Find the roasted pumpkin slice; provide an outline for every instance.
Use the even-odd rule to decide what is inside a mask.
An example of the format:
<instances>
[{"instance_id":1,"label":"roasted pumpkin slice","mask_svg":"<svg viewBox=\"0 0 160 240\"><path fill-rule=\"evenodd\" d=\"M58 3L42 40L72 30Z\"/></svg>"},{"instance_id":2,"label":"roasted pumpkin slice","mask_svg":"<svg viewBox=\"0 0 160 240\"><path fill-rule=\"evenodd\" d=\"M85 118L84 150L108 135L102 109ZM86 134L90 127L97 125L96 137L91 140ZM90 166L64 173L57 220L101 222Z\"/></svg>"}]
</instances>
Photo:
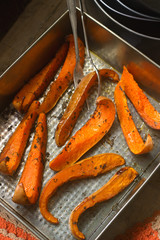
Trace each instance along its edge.
<instances>
[{"instance_id":1,"label":"roasted pumpkin slice","mask_svg":"<svg viewBox=\"0 0 160 240\"><path fill-rule=\"evenodd\" d=\"M33 125L37 117L38 113L37 113L39 105L39 101L34 101L30 107L28 111L10 138L2 151L0 155L0 172L7 175L13 175L17 169L21 161L30 133Z\"/></svg>"},{"instance_id":2,"label":"roasted pumpkin slice","mask_svg":"<svg viewBox=\"0 0 160 240\"><path fill-rule=\"evenodd\" d=\"M149 101L148 99L142 90L138 85L134 79L132 74L130 74L125 66L124 66L122 75L121 80L123 84L125 93L131 101L139 114L145 123L149 126L154 129L160 130L160 114L153 106Z\"/></svg>"},{"instance_id":3,"label":"roasted pumpkin slice","mask_svg":"<svg viewBox=\"0 0 160 240\"><path fill-rule=\"evenodd\" d=\"M96 72L91 72L83 78L75 90L69 103L57 127L55 134L55 139L57 146L63 146L68 139L76 123L78 117L89 94L89 90L97 83L97 76ZM108 79L110 79L116 83L119 79L118 75L115 71L108 69L102 69L98 71L101 78Z\"/></svg>"},{"instance_id":4,"label":"roasted pumpkin slice","mask_svg":"<svg viewBox=\"0 0 160 240\"><path fill-rule=\"evenodd\" d=\"M104 186L92 194L88 197L85 198L72 212L69 221L70 228L72 233L75 238L81 240L81 239L85 239L85 237L83 233L79 231L77 224L78 224L78 220L81 214L89 208L93 207L95 204L108 200L112 198L122 191L130 184L131 184L138 174L133 168L129 167L124 167L117 172Z\"/></svg>"},{"instance_id":5,"label":"roasted pumpkin slice","mask_svg":"<svg viewBox=\"0 0 160 240\"><path fill-rule=\"evenodd\" d=\"M132 153L137 154L142 154L150 152L153 148L153 142L151 136L148 134L146 142L144 143L136 127L132 118L132 116L128 107L127 100L125 94L123 85L121 81L120 79L120 81L115 88L115 92L114 94L117 112L121 127L125 138L129 148Z\"/></svg>"},{"instance_id":6,"label":"roasted pumpkin slice","mask_svg":"<svg viewBox=\"0 0 160 240\"><path fill-rule=\"evenodd\" d=\"M29 204L35 204L39 196L40 191L41 187L43 172L45 160L46 147L47 141L47 124L46 115L43 113L41 113L38 118L35 134L29 154L27 159L20 179L16 187L12 200L16 203L24 205Z\"/></svg>"},{"instance_id":7,"label":"roasted pumpkin slice","mask_svg":"<svg viewBox=\"0 0 160 240\"><path fill-rule=\"evenodd\" d=\"M23 113L27 111L32 102L40 97L48 86L59 68L63 62L66 56L68 48L68 44L66 41L58 50L56 54L52 60L39 72L24 85L14 98L12 103L15 108L19 111Z\"/></svg>"},{"instance_id":8,"label":"roasted pumpkin slice","mask_svg":"<svg viewBox=\"0 0 160 240\"><path fill-rule=\"evenodd\" d=\"M51 161L49 165L52 170L59 171L66 167L71 165L75 163L81 156L91 148L108 132L112 125L114 121L115 117L115 107L112 101L110 99L101 96L97 98L97 105L96 109L94 113L91 117L85 124L82 128L77 131L73 137L71 137L71 138L67 144L56 158Z\"/></svg>"},{"instance_id":9,"label":"roasted pumpkin slice","mask_svg":"<svg viewBox=\"0 0 160 240\"><path fill-rule=\"evenodd\" d=\"M69 167L64 169L53 176L47 183L43 189L40 198L39 205L41 213L46 220L52 223L57 224L58 224L58 219L53 216L48 210L47 206L48 202L51 197L57 190L60 186L67 182L72 181L78 179L80 179L92 177L96 177L97 175L105 173L111 170L116 167L124 164L125 160L120 155L112 153L105 153L103 154L96 155L94 156L80 161L72 166Z\"/></svg>"},{"instance_id":10,"label":"roasted pumpkin slice","mask_svg":"<svg viewBox=\"0 0 160 240\"><path fill-rule=\"evenodd\" d=\"M46 113L50 111L56 104L60 98L70 85L73 81L73 72L75 67L76 61L75 51L74 40L73 35L69 35L68 37L67 35L67 40L69 43L69 49L63 66L58 77L53 82L50 86L50 89L47 94L44 100L40 106L40 112L44 112ZM83 42L78 38L78 42L80 58L80 63L82 67L84 63L85 50Z\"/></svg>"}]
</instances>

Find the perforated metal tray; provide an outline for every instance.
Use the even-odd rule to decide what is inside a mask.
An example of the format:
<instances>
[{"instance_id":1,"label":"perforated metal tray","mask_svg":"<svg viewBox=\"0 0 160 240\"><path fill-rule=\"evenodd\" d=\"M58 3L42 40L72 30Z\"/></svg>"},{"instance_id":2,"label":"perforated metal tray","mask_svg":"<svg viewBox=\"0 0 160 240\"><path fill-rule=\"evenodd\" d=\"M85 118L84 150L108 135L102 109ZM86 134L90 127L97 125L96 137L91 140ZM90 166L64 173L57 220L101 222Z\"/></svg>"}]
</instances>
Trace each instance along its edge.
<instances>
[{"instance_id":1,"label":"perforated metal tray","mask_svg":"<svg viewBox=\"0 0 160 240\"><path fill-rule=\"evenodd\" d=\"M34 206L21 206L13 203L11 199L23 169L30 147L33 137L34 131L31 136L19 169L13 177L5 176L0 175L1 182L0 191L0 202L41 239L53 239L57 240L62 239L74 239L70 232L68 222L70 214L74 207L86 197L104 185L109 179L118 169L116 169L104 175L89 179L77 180L66 184L60 188L51 200L49 204L49 209L60 221L59 225L55 226L47 222L41 215L38 207L38 203ZM86 211L79 220L79 227L83 232L87 239L96 239L102 230L101 226L110 222L119 211L131 198L131 192L141 178L148 179L159 163L158 155L160 143L160 131L153 130L146 126L139 116L130 102L128 102L135 123L140 132L144 140L149 132L154 142L154 148L151 153L140 156L133 155L129 150L121 130L117 117L111 129L101 141L84 155L83 158L97 154L107 152L118 153L124 157L127 165L134 167L139 173L140 177L129 187L116 197L93 208ZM71 32L68 14L67 11L29 50L8 69L2 77L1 75L1 81L7 81L11 85L15 79L15 86L14 91L9 94L13 95L27 79L39 70L48 61L51 56L50 51L54 53L58 44L63 41L63 37ZM86 15L86 24L89 34L89 42L93 59L97 68L114 68L120 74L123 64L127 64L129 60L139 61L142 60L149 61L149 60L109 31ZM54 134L57 125L68 103L74 89L72 84L53 110L47 115L48 129L48 139L46 161L43 179L43 187L54 173L49 167L49 162L62 150L55 145ZM23 117L10 104L2 112L0 116L0 150L2 150L5 144ZM89 112L85 105L74 129L73 134L84 124L93 112L96 106L95 102L97 95L97 90L95 86L92 90L88 101L89 105ZM114 91L116 84L109 80L102 83L102 95L106 96L114 101ZM160 103L152 97L148 95L149 100L160 113ZM85 74L93 70L86 60L84 69ZM81 27L79 24L79 36L83 39L81 31ZM20 72L17 80L15 72ZM45 57L41 60L37 60L44 55L45 50ZM97 33L101 34L101 37L97 35Z\"/></svg>"}]
</instances>

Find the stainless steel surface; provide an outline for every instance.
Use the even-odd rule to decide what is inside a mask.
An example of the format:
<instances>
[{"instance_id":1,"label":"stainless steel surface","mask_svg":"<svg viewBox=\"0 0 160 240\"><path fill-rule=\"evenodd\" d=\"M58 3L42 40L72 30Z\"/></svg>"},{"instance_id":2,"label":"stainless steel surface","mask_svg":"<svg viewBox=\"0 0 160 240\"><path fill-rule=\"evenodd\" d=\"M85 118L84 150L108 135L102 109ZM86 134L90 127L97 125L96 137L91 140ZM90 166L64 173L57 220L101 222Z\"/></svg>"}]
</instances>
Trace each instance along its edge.
<instances>
[{"instance_id":1,"label":"stainless steel surface","mask_svg":"<svg viewBox=\"0 0 160 240\"><path fill-rule=\"evenodd\" d=\"M0 53L1 51L0 60L0 75L5 72L6 69L17 59L48 29L67 9L66 0L59 0L55 1L51 0L32 0L26 7L22 14L19 17L10 30L6 34L0 42Z\"/></svg>"},{"instance_id":2,"label":"stainless steel surface","mask_svg":"<svg viewBox=\"0 0 160 240\"><path fill-rule=\"evenodd\" d=\"M43 234L50 239L73 239L69 231L68 222L69 215L71 211L84 197L89 195L101 186L113 175L116 170L95 179L76 181L62 187L52 199L49 206L50 210L61 220L59 226L54 226L44 220L40 213L37 205L29 207L24 207L14 204L11 200L16 184L21 174L25 160L29 151L31 141L33 136L31 137L21 165L14 177L1 176L1 198L22 217L24 221L28 222L39 231L42 239L44 239ZM147 60L144 56L124 42L109 30L101 26L91 18L86 16L86 27L88 32L89 48L93 51L92 56L95 63L98 68L106 67L113 68L121 72L123 64L127 64L131 60ZM140 177L148 178L159 162L159 158L154 159L159 151L160 139L160 133L147 127L139 117L131 104L129 104L134 119L138 129L141 129L141 134L144 139L147 133L150 133L153 138L155 144L154 149L151 153L144 156L133 156L129 151L123 135L120 128L117 117L113 126L108 134L92 149L83 157L89 156L103 152L114 152L125 156L126 164L134 167L139 173ZM131 191L134 186L139 180L139 178L133 185L121 194L110 201L101 204L85 213L80 220L79 224L80 228L85 234L87 239L91 238L93 233L97 230L99 235L99 226L102 222L109 223L114 216L115 216L128 200L127 196ZM50 45L55 46L56 42L61 42L64 36L71 32L68 11L64 16L43 35L41 39L34 44L8 71L14 71L14 68L19 69L19 73L22 83L24 79L21 73L21 63L26 56L32 56L32 61L36 62L43 51L40 45L48 39L50 44L46 45L46 51L50 53ZM48 160L45 167L43 186L54 173L48 168L48 162L52 159L62 150L56 146L54 139L54 131L58 123L60 117L64 110L64 106L69 102L70 94L74 90L72 85L51 113L47 115L48 123L48 140L47 155ZM11 106L5 109L1 115L1 150L7 140L20 121L21 117ZM96 91L94 88L89 100L90 112L85 107L77 123L73 133L84 124L95 108ZM102 94L110 98L114 101L113 93L114 93L115 84L107 81L102 84ZM159 102L149 96L148 97L157 110L160 110ZM82 26L78 24L79 36L83 38ZM84 72L86 72L91 68L87 61L85 63ZM37 72L37 65L32 65L32 74ZM30 70L30 65L26 64L25 71ZM34 52L34 48L39 49L40 53ZM40 69L42 63L38 61ZM11 75L6 73L6 77ZM49 53L48 60L51 58Z\"/></svg>"},{"instance_id":3,"label":"stainless steel surface","mask_svg":"<svg viewBox=\"0 0 160 240\"><path fill-rule=\"evenodd\" d=\"M76 63L73 75L73 78L75 87L77 87L78 84L80 80L84 77L83 72L82 66L81 66L80 62L79 51L78 44L77 27L77 19L76 6L76 2L73 0L67 0L67 4L69 11L69 15L72 28L72 30L74 38L75 47L76 59Z\"/></svg>"}]
</instances>

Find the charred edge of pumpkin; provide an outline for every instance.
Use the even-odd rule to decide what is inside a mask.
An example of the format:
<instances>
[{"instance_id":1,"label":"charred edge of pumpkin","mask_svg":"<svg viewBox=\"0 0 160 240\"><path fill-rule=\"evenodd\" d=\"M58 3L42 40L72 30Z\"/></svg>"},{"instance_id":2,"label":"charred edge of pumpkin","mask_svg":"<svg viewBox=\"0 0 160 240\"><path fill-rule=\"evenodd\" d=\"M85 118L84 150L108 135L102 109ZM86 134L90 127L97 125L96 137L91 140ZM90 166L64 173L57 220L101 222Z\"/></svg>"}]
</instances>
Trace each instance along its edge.
<instances>
[{"instance_id":1,"label":"charred edge of pumpkin","mask_svg":"<svg viewBox=\"0 0 160 240\"><path fill-rule=\"evenodd\" d=\"M2 173L7 175L11 175L14 173L10 173L7 166L7 162L9 161L9 157L6 156L5 158L0 160L0 172L2 172Z\"/></svg>"},{"instance_id":2,"label":"charred edge of pumpkin","mask_svg":"<svg viewBox=\"0 0 160 240\"><path fill-rule=\"evenodd\" d=\"M27 196L26 195L24 188L23 183L19 183L16 187L13 197L12 196L12 201L18 204L24 205L28 205L31 204L29 201Z\"/></svg>"},{"instance_id":3,"label":"charred edge of pumpkin","mask_svg":"<svg viewBox=\"0 0 160 240\"><path fill-rule=\"evenodd\" d=\"M97 106L98 105L101 105L102 103L102 105L106 103L107 102L112 102L110 99L103 96L99 96L96 101Z\"/></svg>"},{"instance_id":4,"label":"charred edge of pumpkin","mask_svg":"<svg viewBox=\"0 0 160 240\"><path fill-rule=\"evenodd\" d=\"M144 148L138 153L136 154L144 154L149 152L153 149L154 145L153 141L149 133L147 136L146 142L144 144Z\"/></svg>"},{"instance_id":5,"label":"charred edge of pumpkin","mask_svg":"<svg viewBox=\"0 0 160 240\"><path fill-rule=\"evenodd\" d=\"M49 222L53 224L58 225L59 223L59 222L58 218L55 217L49 212L48 207L48 203L51 197L50 197L47 199L46 199L44 191L46 190L47 192L47 188L45 186L45 190L43 189L39 199L39 208L41 213L44 218L45 219Z\"/></svg>"},{"instance_id":6,"label":"charred edge of pumpkin","mask_svg":"<svg viewBox=\"0 0 160 240\"><path fill-rule=\"evenodd\" d=\"M75 223L72 218L73 218L73 214L75 209L74 209L71 214L69 220L69 227L72 234L76 239L81 240L85 239L85 235L78 229L78 222L76 221Z\"/></svg>"}]
</instances>

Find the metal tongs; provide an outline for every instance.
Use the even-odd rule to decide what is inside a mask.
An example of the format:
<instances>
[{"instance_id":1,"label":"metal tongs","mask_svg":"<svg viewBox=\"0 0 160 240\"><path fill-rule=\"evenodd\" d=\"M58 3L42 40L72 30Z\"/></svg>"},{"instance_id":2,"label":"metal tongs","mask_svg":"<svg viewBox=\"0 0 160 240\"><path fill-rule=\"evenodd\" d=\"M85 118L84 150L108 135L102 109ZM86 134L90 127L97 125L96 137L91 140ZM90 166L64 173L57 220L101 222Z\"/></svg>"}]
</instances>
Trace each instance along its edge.
<instances>
[{"instance_id":1,"label":"metal tongs","mask_svg":"<svg viewBox=\"0 0 160 240\"><path fill-rule=\"evenodd\" d=\"M80 62L79 51L78 44L77 27L77 23L76 6L76 1L74 0L67 0L68 10L69 8L69 14L72 30L74 38L75 47L76 59L76 63L73 74L73 78L75 87L76 88L80 80L84 77L83 72L82 66L81 66Z\"/></svg>"},{"instance_id":2,"label":"metal tongs","mask_svg":"<svg viewBox=\"0 0 160 240\"><path fill-rule=\"evenodd\" d=\"M80 80L84 77L83 72L83 70L80 64L79 52L78 43L77 28L77 24L76 5L76 1L74 0L67 0L67 3L69 11L70 20L72 28L74 38L76 57L76 63L73 75L73 78L75 87L77 87L78 84ZM82 2L83 1L79 0L79 5L81 13L81 18L83 30L84 36L85 45L86 49L87 59L91 64L97 75L98 81L98 96L100 96L101 92L101 83L100 76L98 70L93 62L89 49L88 42L85 25L84 20L84 14Z\"/></svg>"}]
</instances>

